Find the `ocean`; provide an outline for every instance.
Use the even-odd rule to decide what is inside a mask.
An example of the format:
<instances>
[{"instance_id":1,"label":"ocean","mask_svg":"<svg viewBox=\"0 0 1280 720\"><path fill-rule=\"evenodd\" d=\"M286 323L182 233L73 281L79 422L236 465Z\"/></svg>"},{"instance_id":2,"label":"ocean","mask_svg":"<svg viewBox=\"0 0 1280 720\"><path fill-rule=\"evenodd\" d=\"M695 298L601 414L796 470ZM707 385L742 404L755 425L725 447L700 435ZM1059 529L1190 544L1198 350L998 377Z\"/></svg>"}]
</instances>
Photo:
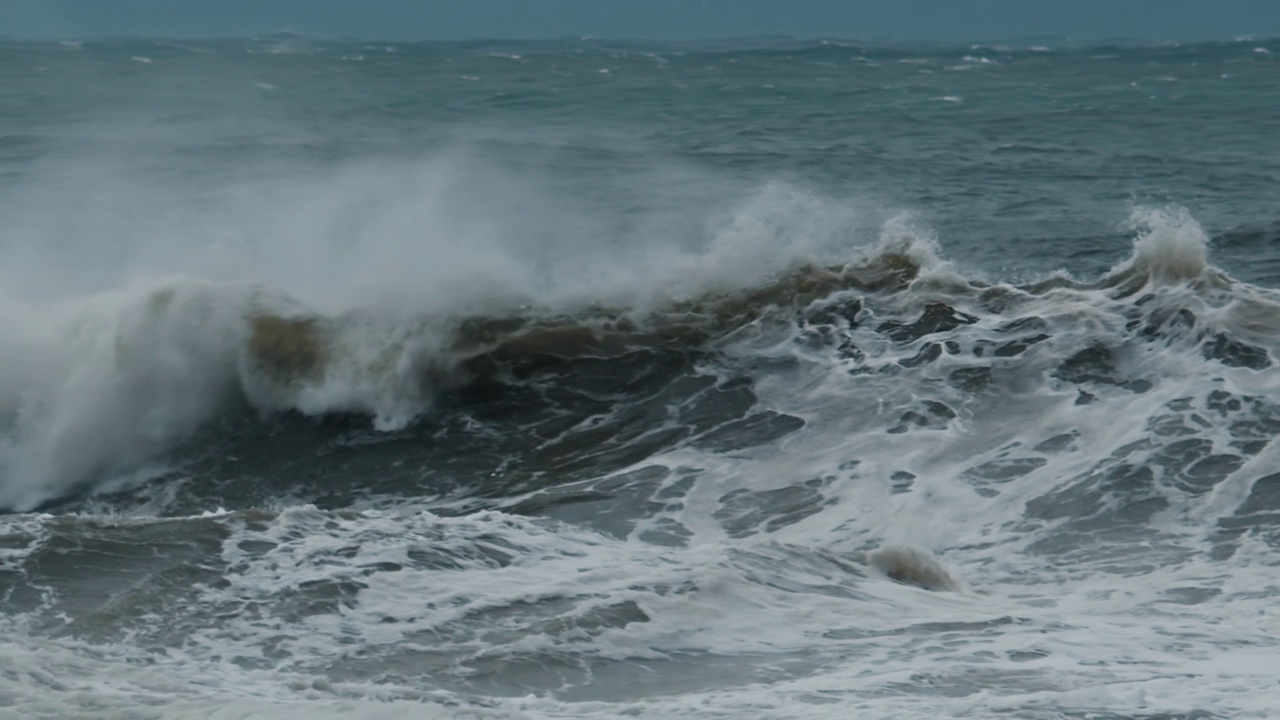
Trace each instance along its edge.
<instances>
[{"instance_id":1,"label":"ocean","mask_svg":"<svg viewBox=\"0 0 1280 720\"><path fill-rule=\"evenodd\" d=\"M695 42L596 40L387 43L281 35L229 40L0 41L0 718L969 718L1203 720L1280 715L1280 208L1280 40L1249 38L1190 44L1034 39L995 45L766 38Z\"/></svg>"}]
</instances>

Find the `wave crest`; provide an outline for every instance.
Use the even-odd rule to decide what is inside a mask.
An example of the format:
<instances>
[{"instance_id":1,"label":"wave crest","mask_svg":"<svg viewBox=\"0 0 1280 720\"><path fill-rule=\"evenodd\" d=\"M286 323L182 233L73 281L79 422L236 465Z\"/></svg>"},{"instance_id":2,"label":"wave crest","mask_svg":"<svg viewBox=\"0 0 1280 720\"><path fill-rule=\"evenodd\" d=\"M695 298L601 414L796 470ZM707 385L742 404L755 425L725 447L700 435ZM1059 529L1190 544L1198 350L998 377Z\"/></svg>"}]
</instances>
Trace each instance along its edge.
<instances>
[{"instance_id":1,"label":"wave crest","mask_svg":"<svg viewBox=\"0 0 1280 720\"><path fill-rule=\"evenodd\" d=\"M698 296L614 306L588 303L543 307L506 299L482 313L358 309L334 315L317 314L273 289L178 279L45 309L0 303L7 336L0 372L0 508L29 509L87 486L110 489L123 472L159 458L227 409L247 406L261 413L369 415L378 430L402 429L431 407L439 394L476 382L506 382L579 360L616 358L640 351L701 352L735 340L745 328L769 325L823 335L822 328L852 328L865 320L864 299L875 299L880 340L912 347L903 368L926 363L946 349L937 343L912 345L926 334L979 322L979 317L954 310L948 304L967 303L971 312L1006 314L1065 289L1084 305L1128 300L1150 285L1185 283L1194 294L1197 280L1212 276L1210 286L1238 299L1206 325L1170 305L1133 332L1176 333L1189 322L1195 328L1188 342L1206 344L1205 357L1245 367L1269 366L1267 351L1232 340L1234 322L1247 337L1271 303L1208 265L1204 232L1185 210L1139 209L1134 212L1134 255L1095 283L1078 282L1062 274L1025 286L992 285L959 276L906 221L890 222L877 245L859 260L839 265L801 261L765 280L727 288L719 278Z\"/></svg>"},{"instance_id":2,"label":"wave crest","mask_svg":"<svg viewBox=\"0 0 1280 720\"><path fill-rule=\"evenodd\" d=\"M1159 208L1139 207L1132 211L1129 221L1129 228L1136 233L1133 256L1128 263L1135 269L1158 279L1169 281L1190 280L1200 277L1209 266L1207 256L1208 237L1201 226L1184 207Z\"/></svg>"}]
</instances>

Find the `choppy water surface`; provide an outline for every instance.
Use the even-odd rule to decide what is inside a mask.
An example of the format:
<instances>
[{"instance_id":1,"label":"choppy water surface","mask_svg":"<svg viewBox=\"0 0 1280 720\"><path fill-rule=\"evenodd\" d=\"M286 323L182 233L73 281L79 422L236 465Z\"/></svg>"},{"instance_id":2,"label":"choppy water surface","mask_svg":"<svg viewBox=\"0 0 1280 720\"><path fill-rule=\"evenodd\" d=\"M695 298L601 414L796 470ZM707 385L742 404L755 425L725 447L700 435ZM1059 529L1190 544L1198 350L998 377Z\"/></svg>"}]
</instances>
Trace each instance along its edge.
<instances>
[{"instance_id":1,"label":"choppy water surface","mask_svg":"<svg viewBox=\"0 0 1280 720\"><path fill-rule=\"evenodd\" d=\"M0 43L0 711L0 717L236 718L281 717L1264 718L1279 704L1275 568L1280 558L1280 148L1280 42L1255 40L1189 45L880 45L776 39L688 44L589 41L390 45L277 37L212 42Z\"/></svg>"}]
</instances>

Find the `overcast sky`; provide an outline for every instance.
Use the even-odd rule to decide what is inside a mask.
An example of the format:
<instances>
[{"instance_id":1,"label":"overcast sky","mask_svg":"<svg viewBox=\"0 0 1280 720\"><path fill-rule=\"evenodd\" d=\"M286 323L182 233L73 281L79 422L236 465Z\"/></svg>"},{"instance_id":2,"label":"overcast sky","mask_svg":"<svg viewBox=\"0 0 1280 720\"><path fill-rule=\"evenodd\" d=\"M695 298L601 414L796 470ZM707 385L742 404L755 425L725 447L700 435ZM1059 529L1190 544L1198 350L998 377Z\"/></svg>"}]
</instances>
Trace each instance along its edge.
<instances>
[{"instance_id":1,"label":"overcast sky","mask_svg":"<svg viewBox=\"0 0 1280 720\"><path fill-rule=\"evenodd\" d=\"M1280 35L1280 0L0 0L0 35L27 37L159 36L176 37L232 36L288 30L305 34L401 40L430 39L563 37L568 36L686 38L780 34L912 39L997 39L1044 35L1089 38L1198 39Z\"/></svg>"}]
</instances>

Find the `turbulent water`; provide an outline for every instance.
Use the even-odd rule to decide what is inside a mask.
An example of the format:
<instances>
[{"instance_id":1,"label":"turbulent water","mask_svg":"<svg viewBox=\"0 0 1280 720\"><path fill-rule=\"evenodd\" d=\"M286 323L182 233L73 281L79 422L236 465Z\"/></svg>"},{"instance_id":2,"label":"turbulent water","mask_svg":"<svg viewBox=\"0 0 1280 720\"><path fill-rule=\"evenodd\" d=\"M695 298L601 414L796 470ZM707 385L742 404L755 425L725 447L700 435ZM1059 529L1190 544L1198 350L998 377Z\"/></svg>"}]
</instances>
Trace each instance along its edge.
<instances>
[{"instance_id":1,"label":"turbulent water","mask_svg":"<svg viewBox=\"0 0 1280 720\"><path fill-rule=\"evenodd\" d=\"M1280 112L1280 40L1171 44L882 45L781 39L675 44L594 41L379 44L272 36L241 41L0 42L0 718L671 718L1269 718L1280 705L1280 574Z\"/></svg>"}]
</instances>

